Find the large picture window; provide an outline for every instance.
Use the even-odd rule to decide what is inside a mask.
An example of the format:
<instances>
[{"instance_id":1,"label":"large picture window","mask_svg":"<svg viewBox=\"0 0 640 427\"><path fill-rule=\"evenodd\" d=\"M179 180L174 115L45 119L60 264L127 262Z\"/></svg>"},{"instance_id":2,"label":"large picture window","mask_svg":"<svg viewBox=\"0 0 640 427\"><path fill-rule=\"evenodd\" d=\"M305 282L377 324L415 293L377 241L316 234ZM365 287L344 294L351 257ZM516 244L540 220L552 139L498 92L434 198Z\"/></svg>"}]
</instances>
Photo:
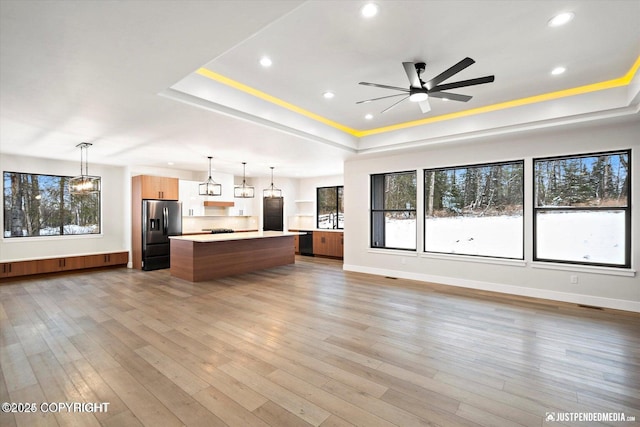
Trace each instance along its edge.
<instances>
[{"instance_id":1,"label":"large picture window","mask_svg":"<svg viewBox=\"0 0 640 427\"><path fill-rule=\"evenodd\" d=\"M534 260L605 266L630 267L631 238L630 177L630 151L623 151L550 158L534 159Z\"/></svg>"},{"instance_id":2,"label":"large picture window","mask_svg":"<svg viewBox=\"0 0 640 427\"><path fill-rule=\"evenodd\" d=\"M70 194L68 182L72 177L12 172L3 172L4 206L4 238L62 235L100 234L100 193L79 196Z\"/></svg>"},{"instance_id":3,"label":"large picture window","mask_svg":"<svg viewBox=\"0 0 640 427\"><path fill-rule=\"evenodd\" d=\"M523 259L523 235L524 231L523 214L523 161L508 162L470 166L429 169L424 171L425 191L425 233L424 248L425 252L472 255L516 259Z\"/></svg>"},{"instance_id":4,"label":"large picture window","mask_svg":"<svg viewBox=\"0 0 640 427\"><path fill-rule=\"evenodd\" d=\"M417 192L415 171L371 175L371 248L384 248L416 250L416 206Z\"/></svg>"},{"instance_id":5,"label":"large picture window","mask_svg":"<svg viewBox=\"0 0 640 427\"><path fill-rule=\"evenodd\" d=\"M322 229L344 229L344 186L333 186L331 187L321 187L317 188L317 228Z\"/></svg>"}]
</instances>

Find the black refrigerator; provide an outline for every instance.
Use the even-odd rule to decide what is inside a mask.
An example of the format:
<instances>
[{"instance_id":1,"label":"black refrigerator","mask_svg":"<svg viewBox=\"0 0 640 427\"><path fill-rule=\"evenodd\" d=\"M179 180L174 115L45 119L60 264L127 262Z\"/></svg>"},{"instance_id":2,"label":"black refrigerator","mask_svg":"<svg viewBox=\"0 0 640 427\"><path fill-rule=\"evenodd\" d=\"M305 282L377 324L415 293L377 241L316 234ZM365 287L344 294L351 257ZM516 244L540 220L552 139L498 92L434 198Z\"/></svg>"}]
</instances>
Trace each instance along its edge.
<instances>
[{"instance_id":1,"label":"black refrigerator","mask_svg":"<svg viewBox=\"0 0 640 427\"><path fill-rule=\"evenodd\" d=\"M265 197L263 200L263 230L266 231L270 230L277 231L283 231L283 197Z\"/></svg>"},{"instance_id":2,"label":"black refrigerator","mask_svg":"<svg viewBox=\"0 0 640 427\"><path fill-rule=\"evenodd\" d=\"M169 236L182 235L182 203L178 201L150 200L142 200L142 269L147 271L166 268L170 268L170 245Z\"/></svg>"}]
</instances>

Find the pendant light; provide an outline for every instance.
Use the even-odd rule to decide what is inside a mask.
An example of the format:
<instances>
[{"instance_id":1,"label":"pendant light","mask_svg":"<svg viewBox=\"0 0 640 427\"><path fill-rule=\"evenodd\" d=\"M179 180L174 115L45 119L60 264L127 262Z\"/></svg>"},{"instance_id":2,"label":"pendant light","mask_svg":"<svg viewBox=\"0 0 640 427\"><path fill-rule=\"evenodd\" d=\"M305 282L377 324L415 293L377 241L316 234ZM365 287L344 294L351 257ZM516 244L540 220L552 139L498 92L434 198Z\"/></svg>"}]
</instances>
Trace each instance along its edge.
<instances>
[{"instance_id":1,"label":"pendant light","mask_svg":"<svg viewBox=\"0 0 640 427\"><path fill-rule=\"evenodd\" d=\"M254 198L255 194L255 190L254 187L246 185L245 173L246 171L246 162L242 162L243 166L243 178L242 185L234 187L234 198Z\"/></svg>"},{"instance_id":2,"label":"pendant light","mask_svg":"<svg viewBox=\"0 0 640 427\"><path fill-rule=\"evenodd\" d=\"M275 187L273 183L273 172L274 168L272 165L271 170L271 182L270 186L266 189L263 190L263 197L266 198L282 197L282 190Z\"/></svg>"},{"instance_id":3,"label":"pendant light","mask_svg":"<svg viewBox=\"0 0 640 427\"><path fill-rule=\"evenodd\" d=\"M204 196L222 196L222 186L214 181L213 182L211 171L211 163L212 157L208 155L209 163L209 175L207 181L203 182L204 183L199 184L199 195Z\"/></svg>"},{"instance_id":4,"label":"pendant light","mask_svg":"<svg viewBox=\"0 0 640 427\"><path fill-rule=\"evenodd\" d=\"M72 195L84 195L96 193L99 193L101 189L101 178L98 176L90 176L88 173L88 148L93 144L84 142L75 146L81 150L81 156L80 175L74 177L69 180L69 190Z\"/></svg>"}]
</instances>

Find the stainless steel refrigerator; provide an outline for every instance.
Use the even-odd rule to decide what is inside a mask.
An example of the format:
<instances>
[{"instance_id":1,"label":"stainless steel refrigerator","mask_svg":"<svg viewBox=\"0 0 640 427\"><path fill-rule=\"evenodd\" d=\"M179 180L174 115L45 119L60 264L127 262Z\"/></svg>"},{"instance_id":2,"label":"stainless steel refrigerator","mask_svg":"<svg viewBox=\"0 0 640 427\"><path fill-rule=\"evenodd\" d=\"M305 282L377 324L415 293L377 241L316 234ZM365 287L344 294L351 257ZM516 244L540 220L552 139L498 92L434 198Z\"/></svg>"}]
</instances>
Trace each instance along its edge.
<instances>
[{"instance_id":1,"label":"stainless steel refrigerator","mask_svg":"<svg viewBox=\"0 0 640 427\"><path fill-rule=\"evenodd\" d=\"M182 235L182 209L181 202L177 201L149 200L143 200L142 213L142 240L142 269L147 271L166 268L170 268L170 245L169 236Z\"/></svg>"}]
</instances>

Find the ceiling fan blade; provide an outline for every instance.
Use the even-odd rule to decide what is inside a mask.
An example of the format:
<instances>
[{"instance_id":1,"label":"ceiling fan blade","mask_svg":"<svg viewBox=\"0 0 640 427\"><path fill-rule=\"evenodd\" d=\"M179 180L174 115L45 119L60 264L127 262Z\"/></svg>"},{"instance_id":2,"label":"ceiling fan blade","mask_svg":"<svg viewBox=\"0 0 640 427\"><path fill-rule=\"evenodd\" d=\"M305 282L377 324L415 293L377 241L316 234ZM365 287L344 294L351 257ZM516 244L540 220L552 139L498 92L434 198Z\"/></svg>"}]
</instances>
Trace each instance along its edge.
<instances>
[{"instance_id":1,"label":"ceiling fan blade","mask_svg":"<svg viewBox=\"0 0 640 427\"><path fill-rule=\"evenodd\" d=\"M363 85L375 87L388 89L397 90L405 92L409 92L409 89L405 88L398 87L385 85L378 84L365 82L359 82L360 85Z\"/></svg>"},{"instance_id":2,"label":"ceiling fan blade","mask_svg":"<svg viewBox=\"0 0 640 427\"><path fill-rule=\"evenodd\" d=\"M464 87L482 84L493 82L495 80L495 76L487 76L483 77L445 84L433 87L428 91L440 92L446 90Z\"/></svg>"},{"instance_id":3,"label":"ceiling fan blade","mask_svg":"<svg viewBox=\"0 0 640 427\"><path fill-rule=\"evenodd\" d=\"M403 62L403 65L408 78L410 83L410 86L416 88L422 88L420 81L420 79L415 67L415 64L411 62Z\"/></svg>"},{"instance_id":4,"label":"ceiling fan blade","mask_svg":"<svg viewBox=\"0 0 640 427\"><path fill-rule=\"evenodd\" d=\"M431 97L451 100L465 102L469 101L472 97L472 96L443 92L430 92L429 95Z\"/></svg>"},{"instance_id":5,"label":"ceiling fan blade","mask_svg":"<svg viewBox=\"0 0 640 427\"><path fill-rule=\"evenodd\" d=\"M467 57L462 60L448 69L433 78L425 83L425 87L430 90L436 86L443 81L449 78L476 62L472 59Z\"/></svg>"},{"instance_id":6,"label":"ceiling fan blade","mask_svg":"<svg viewBox=\"0 0 640 427\"><path fill-rule=\"evenodd\" d=\"M418 102L418 106L419 105L422 112L423 113L425 114L431 111L431 108L429 103L428 100L426 100Z\"/></svg>"},{"instance_id":7,"label":"ceiling fan blade","mask_svg":"<svg viewBox=\"0 0 640 427\"><path fill-rule=\"evenodd\" d=\"M361 104L379 100L393 97L402 96L406 96L405 92L400 94L398 94L381 97L365 100L356 102L356 104Z\"/></svg>"},{"instance_id":8,"label":"ceiling fan blade","mask_svg":"<svg viewBox=\"0 0 640 427\"><path fill-rule=\"evenodd\" d=\"M389 110L396 106L403 101L404 101L410 97L408 96L406 96L406 97L395 103L388 107L382 111L381 110L381 114L384 113Z\"/></svg>"}]
</instances>

